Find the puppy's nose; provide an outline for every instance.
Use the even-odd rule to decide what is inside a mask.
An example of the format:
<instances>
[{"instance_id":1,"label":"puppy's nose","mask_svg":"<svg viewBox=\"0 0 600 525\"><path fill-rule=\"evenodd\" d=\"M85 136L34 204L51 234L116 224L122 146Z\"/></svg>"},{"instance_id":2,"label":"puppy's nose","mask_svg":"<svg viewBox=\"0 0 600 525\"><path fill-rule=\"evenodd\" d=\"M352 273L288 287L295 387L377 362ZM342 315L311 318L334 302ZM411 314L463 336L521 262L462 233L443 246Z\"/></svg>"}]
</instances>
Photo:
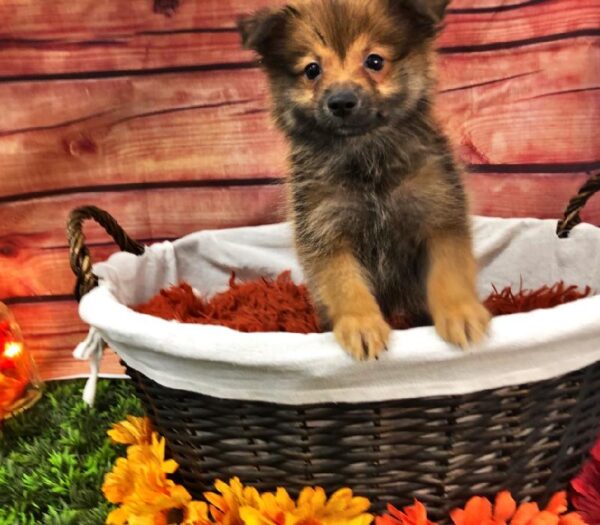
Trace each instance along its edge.
<instances>
[{"instance_id":1,"label":"puppy's nose","mask_svg":"<svg viewBox=\"0 0 600 525\"><path fill-rule=\"evenodd\" d=\"M343 90L332 93L327 100L327 106L330 112L335 116L340 118L344 118L349 116L357 109L359 102L357 95L352 90Z\"/></svg>"}]
</instances>

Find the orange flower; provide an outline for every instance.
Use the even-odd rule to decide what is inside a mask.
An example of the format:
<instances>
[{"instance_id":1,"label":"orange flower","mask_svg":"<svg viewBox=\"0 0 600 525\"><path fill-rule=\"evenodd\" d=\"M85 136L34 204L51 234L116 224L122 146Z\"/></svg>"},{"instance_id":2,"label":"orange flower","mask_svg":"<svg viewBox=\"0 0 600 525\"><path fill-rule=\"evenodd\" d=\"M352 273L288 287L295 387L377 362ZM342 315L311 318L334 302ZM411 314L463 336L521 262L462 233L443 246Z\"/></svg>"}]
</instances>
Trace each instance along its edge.
<instances>
[{"instance_id":1,"label":"orange flower","mask_svg":"<svg viewBox=\"0 0 600 525\"><path fill-rule=\"evenodd\" d=\"M492 518L492 506L488 499L481 497L472 497L467 503L464 509L454 509L451 513L451 519L455 525L489 525L493 523Z\"/></svg>"},{"instance_id":2,"label":"orange flower","mask_svg":"<svg viewBox=\"0 0 600 525\"><path fill-rule=\"evenodd\" d=\"M233 477L228 484L218 480L215 483L215 487L218 493L210 492L203 494L210 504L210 514L216 522L225 525L243 525L239 511L241 507L248 506L254 508L258 508L260 501L259 493L254 488L244 487L238 477Z\"/></svg>"},{"instance_id":3,"label":"orange flower","mask_svg":"<svg viewBox=\"0 0 600 525\"><path fill-rule=\"evenodd\" d=\"M121 503L132 493L134 485L136 473L126 458L118 458L111 472L105 475L102 491L106 499L113 504Z\"/></svg>"},{"instance_id":4,"label":"orange flower","mask_svg":"<svg viewBox=\"0 0 600 525\"><path fill-rule=\"evenodd\" d=\"M112 472L106 475L102 489L108 500L114 503L121 503L121 507L110 513L106 521L107 525L166 525L168 510L185 508L191 501L191 496L184 487L167 478L167 474L172 474L178 467L175 460L164 460L165 440L154 433L151 443L128 446L127 457L118 459Z\"/></svg>"},{"instance_id":5,"label":"orange flower","mask_svg":"<svg viewBox=\"0 0 600 525\"><path fill-rule=\"evenodd\" d=\"M504 523L512 517L516 511L517 507L516 503L509 491L501 491L496 497L494 508L494 513L493 518L496 523Z\"/></svg>"},{"instance_id":6,"label":"orange flower","mask_svg":"<svg viewBox=\"0 0 600 525\"><path fill-rule=\"evenodd\" d=\"M429 521L427 517L427 512L425 506L417 500L415 500L414 504L403 508L402 511L389 504L387 507L388 514L376 518L376 525L438 525L433 522Z\"/></svg>"},{"instance_id":7,"label":"orange flower","mask_svg":"<svg viewBox=\"0 0 600 525\"><path fill-rule=\"evenodd\" d=\"M128 416L127 420L114 424L111 429L107 433L114 443L129 445L134 445L151 443L152 429L150 421L147 417L140 417Z\"/></svg>"},{"instance_id":8,"label":"orange flower","mask_svg":"<svg viewBox=\"0 0 600 525\"><path fill-rule=\"evenodd\" d=\"M509 492L500 492L497 497L493 508L488 499L480 497L474 497L470 499L464 509L454 509L451 513L451 518L455 525L582 525L586 525L577 513L564 514L567 510L566 492L559 492L552 497L546 509L540 510L536 503L524 503L518 507Z\"/></svg>"}]
</instances>

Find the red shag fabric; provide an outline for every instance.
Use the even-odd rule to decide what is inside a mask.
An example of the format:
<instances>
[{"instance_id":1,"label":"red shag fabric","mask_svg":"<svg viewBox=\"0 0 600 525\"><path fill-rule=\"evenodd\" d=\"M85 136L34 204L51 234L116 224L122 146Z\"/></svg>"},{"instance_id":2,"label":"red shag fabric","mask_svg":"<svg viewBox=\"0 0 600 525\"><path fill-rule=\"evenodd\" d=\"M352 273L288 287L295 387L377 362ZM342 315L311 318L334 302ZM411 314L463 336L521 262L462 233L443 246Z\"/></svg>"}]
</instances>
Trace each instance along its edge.
<instances>
[{"instance_id":1,"label":"red shag fabric","mask_svg":"<svg viewBox=\"0 0 600 525\"><path fill-rule=\"evenodd\" d=\"M162 291L147 303L134 308L139 312L171 320L189 323L220 325L244 332L276 332L313 333L319 331L318 321L305 286L294 284L289 271L281 274L274 280L263 279L242 283L237 282L233 274L231 278L229 290L216 295L207 301L195 295L187 282Z\"/></svg>"},{"instance_id":2,"label":"red shag fabric","mask_svg":"<svg viewBox=\"0 0 600 525\"><path fill-rule=\"evenodd\" d=\"M591 288L588 285L583 292L579 290L577 286L567 286L561 281L550 287L544 286L536 290L523 290L522 285L516 295L509 286L499 292L493 284L492 287L493 291L484 303L493 316L500 315L527 312L537 309L550 308L562 304L570 302L589 296L591 292Z\"/></svg>"},{"instance_id":3,"label":"red shag fabric","mask_svg":"<svg viewBox=\"0 0 600 525\"><path fill-rule=\"evenodd\" d=\"M136 311L169 320L191 323L221 325L244 332L277 332L312 333L320 331L318 320L305 286L293 283L289 272L284 272L273 280L263 278L240 284L233 274L230 280L230 289L213 297L207 301L195 295L187 282L162 291L146 304L135 307ZM562 281L550 287L546 286L532 291L521 288L515 293L509 286L499 292L495 287L484 303L493 316L531 311L540 308L549 308L588 296L592 292L588 286L582 292L575 286L566 286ZM390 320L395 329L407 329L411 325L404 316L399 315Z\"/></svg>"}]
</instances>

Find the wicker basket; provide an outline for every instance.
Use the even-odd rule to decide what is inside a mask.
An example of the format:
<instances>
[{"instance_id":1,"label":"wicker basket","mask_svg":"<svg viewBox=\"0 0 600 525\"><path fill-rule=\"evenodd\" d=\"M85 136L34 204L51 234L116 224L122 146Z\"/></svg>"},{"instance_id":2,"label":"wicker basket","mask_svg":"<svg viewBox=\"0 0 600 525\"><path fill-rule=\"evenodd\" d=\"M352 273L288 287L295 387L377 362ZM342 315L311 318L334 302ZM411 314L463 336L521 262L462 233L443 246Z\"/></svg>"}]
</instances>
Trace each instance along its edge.
<instances>
[{"instance_id":1,"label":"wicker basket","mask_svg":"<svg viewBox=\"0 0 600 525\"><path fill-rule=\"evenodd\" d=\"M226 400L162 386L132 368L126 368L156 429L167 438L169 450L180 465L180 481L197 497L216 480L235 476L263 491L283 485L293 493L306 485L320 485L330 492L344 485L373 500L375 510L381 510L384 503L407 504L416 496L429 507L433 519L442 520L450 509L464 503L473 494L490 495L508 487L518 499L534 498L543 503L553 492L564 489L581 464L597 434L600 423L600 363L551 380L463 395L355 404L326 404L295 406L258 402ZM72 211L68 228L71 251L71 265L78 278L76 292L78 299L97 284L82 229L83 220L92 219L105 227L123 251L141 254L145 248L128 237L109 214L92 206ZM590 179L571 202L557 232L563 238L579 220L579 212L589 197L600 188L600 173Z\"/></svg>"}]
</instances>

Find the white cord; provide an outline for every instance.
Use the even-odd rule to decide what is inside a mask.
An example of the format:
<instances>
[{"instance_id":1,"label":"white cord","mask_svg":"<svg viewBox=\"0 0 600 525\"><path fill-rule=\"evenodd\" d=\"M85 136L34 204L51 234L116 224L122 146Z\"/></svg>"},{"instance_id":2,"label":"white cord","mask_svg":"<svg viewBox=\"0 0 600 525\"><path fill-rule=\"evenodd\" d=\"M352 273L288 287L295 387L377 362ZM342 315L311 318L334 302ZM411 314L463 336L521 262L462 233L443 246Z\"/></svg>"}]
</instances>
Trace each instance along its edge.
<instances>
[{"instance_id":1,"label":"white cord","mask_svg":"<svg viewBox=\"0 0 600 525\"><path fill-rule=\"evenodd\" d=\"M84 388L82 398L89 406L93 406L94 402L99 371L100 363L103 353L105 344L100 334L95 328L91 328L88 333L87 337L76 348L73 353L74 358L80 360L88 360L90 365L90 375Z\"/></svg>"}]
</instances>

